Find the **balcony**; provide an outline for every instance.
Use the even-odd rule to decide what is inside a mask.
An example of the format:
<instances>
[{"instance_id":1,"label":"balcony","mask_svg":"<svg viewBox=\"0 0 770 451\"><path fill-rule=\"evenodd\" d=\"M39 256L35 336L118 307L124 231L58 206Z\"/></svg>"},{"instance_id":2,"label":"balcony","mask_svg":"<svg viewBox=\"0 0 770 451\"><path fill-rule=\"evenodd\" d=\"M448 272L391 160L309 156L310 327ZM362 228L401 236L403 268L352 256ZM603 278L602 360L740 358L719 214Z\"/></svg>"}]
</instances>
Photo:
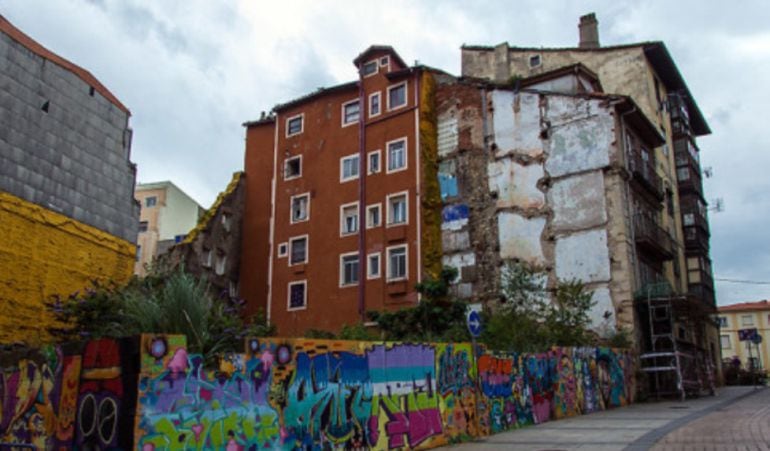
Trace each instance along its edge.
<instances>
[{"instance_id":1,"label":"balcony","mask_svg":"<svg viewBox=\"0 0 770 451\"><path fill-rule=\"evenodd\" d=\"M629 168L635 181L643 188L647 190L651 195L659 201L664 198L663 185L660 176L656 173L655 166L642 158L641 154L635 151L627 153Z\"/></svg>"},{"instance_id":2,"label":"balcony","mask_svg":"<svg viewBox=\"0 0 770 451\"><path fill-rule=\"evenodd\" d=\"M678 184L680 193L690 192L695 193L702 197L703 195L702 181L700 172L692 166L686 166L682 167L677 167L676 171Z\"/></svg>"},{"instance_id":3,"label":"balcony","mask_svg":"<svg viewBox=\"0 0 770 451\"><path fill-rule=\"evenodd\" d=\"M708 222L704 216L698 212L693 209L688 208L684 205L681 206L682 212L682 223L685 229L689 227L698 227L708 234L709 234L709 227Z\"/></svg>"},{"instance_id":4,"label":"balcony","mask_svg":"<svg viewBox=\"0 0 770 451\"><path fill-rule=\"evenodd\" d=\"M668 100L670 111L672 130L674 136L681 135L690 135L690 125L689 116L686 105L681 97L677 95L670 95Z\"/></svg>"},{"instance_id":5,"label":"balcony","mask_svg":"<svg viewBox=\"0 0 770 451\"><path fill-rule=\"evenodd\" d=\"M633 219L635 242L636 240L637 246L658 257L663 260L669 260L673 258L675 254L675 248L674 241L670 234L647 215L636 214Z\"/></svg>"},{"instance_id":6,"label":"balcony","mask_svg":"<svg viewBox=\"0 0 770 451\"><path fill-rule=\"evenodd\" d=\"M708 252L709 248L709 235L700 229L695 227L684 227L684 232L685 248L688 250L695 250Z\"/></svg>"},{"instance_id":7,"label":"balcony","mask_svg":"<svg viewBox=\"0 0 770 451\"><path fill-rule=\"evenodd\" d=\"M709 287L703 284L690 284L688 287L688 293L689 297L696 299L700 304L709 309L716 309L716 304L714 292L713 287Z\"/></svg>"}]
</instances>

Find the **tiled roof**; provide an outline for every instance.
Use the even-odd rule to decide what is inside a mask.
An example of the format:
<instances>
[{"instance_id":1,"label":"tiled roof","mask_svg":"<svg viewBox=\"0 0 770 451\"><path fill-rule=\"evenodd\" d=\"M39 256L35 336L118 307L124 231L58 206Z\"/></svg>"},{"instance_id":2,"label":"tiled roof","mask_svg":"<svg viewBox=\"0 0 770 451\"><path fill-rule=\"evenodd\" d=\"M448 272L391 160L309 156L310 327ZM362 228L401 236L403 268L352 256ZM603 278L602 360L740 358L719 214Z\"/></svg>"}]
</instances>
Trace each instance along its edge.
<instances>
[{"instance_id":1,"label":"tiled roof","mask_svg":"<svg viewBox=\"0 0 770 451\"><path fill-rule=\"evenodd\" d=\"M130 115L130 111L103 85L88 71L49 50L21 31L12 24L0 13L0 31L8 35L9 37L37 55L75 74L119 109Z\"/></svg>"},{"instance_id":2,"label":"tiled roof","mask_svg":"<svg viewBox=\"0 0 770 451\"><path fill-rule=\"evenodd\" d=\"M770 310L770 303L768 303L768 300L761 300L763 301L738 303L719 307L718 310L720 312L743 311Z\"/></svg>"}]
</instances>

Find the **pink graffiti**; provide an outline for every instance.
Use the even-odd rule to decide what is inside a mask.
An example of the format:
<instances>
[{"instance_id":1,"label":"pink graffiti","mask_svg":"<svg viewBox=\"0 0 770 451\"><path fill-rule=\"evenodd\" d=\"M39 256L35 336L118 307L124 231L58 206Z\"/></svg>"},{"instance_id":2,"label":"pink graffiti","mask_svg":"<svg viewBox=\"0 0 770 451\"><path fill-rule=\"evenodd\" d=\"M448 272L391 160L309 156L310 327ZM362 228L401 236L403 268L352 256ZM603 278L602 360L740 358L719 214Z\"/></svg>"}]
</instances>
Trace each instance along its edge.
<instances>
[{"instance_id":1,"label":"pink graffiti","mask_svg":"<svg viewBox=\"0 0 770 451\"><path fill-rule=\"evenodd\" d=\"M188 360L187 351L183 348L178 348L175 352L173 356L168 363L167 368L171 373L175 375L179 373L183 373L187 369L188 365Z\"/></svg>"},{"instance_id":2,"label":"pink graffiti","mask_svg":"<svg viewBox=\"0 0 770 451\"><path fill-rule=\"evenodd\" d=\"M405 446L405 436L408 438L409 446L413 448L427 439L431 437L442 433L442 423L440 413L438 409L423 409L425 410L412 411L404 413L399 412L389 413L390 419L384 427L388 436L388 442L389 448L401 448Z\"/></svg>"},{"instance_id":3,"label":"pink graffiti","mask_svg":"<svg viewBox=\"0 0 770 451\"><path fill-rule=\"evenodd\" d=\"M204 426L200 424L196 424L191 427L191 428L196 438L196 442L200 442L200 436L204 428Z\"/></svg>"},{"instance_id":4,"label":"pink graffiti","mask_svg":"<svg viewBox=\"0 0 770 451\"><path fill-rule=\"evenodd\" d=\"M266 350L261 354L260 359L262 363L263 367L263 371L266 372L270 369L274 361L274 356L270 352Z\"/></svg>"},{"instance_id":5,"label":"pink graffiti","mask_svg":"<svg viewBox=\"0 0 770 451\"><path fill-rule=\"evenodd\" d=\"M543 423L549 421L550 417L550 403L548 399L542 396L538 395L534 395L533 410L533 415L535 424Z\"/></svg>"}]
</instances>

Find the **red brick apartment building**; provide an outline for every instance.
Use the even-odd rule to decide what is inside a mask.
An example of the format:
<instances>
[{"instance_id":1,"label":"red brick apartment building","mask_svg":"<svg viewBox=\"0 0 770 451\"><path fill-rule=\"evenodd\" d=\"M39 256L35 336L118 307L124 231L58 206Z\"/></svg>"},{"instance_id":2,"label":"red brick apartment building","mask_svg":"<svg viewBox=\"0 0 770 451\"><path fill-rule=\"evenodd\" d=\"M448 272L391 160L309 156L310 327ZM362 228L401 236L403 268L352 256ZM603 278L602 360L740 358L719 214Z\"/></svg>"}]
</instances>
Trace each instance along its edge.
<instances>
[{"instance_id":1,"label":"red brick apartment building","mask_svg":"<svg viewBox=\"0 0 770 451\"><path fill-rule=\"evenodd\" d=\"M372 46L353 60L359 72L359 80L320 90L276 107L270 116L246 124L245 170L247 181L240 291L251 311L264 309L270 322L276 324L281 335L298 335L311 328L338 332L342 325L360 323L368 310L396 309L415 304L419 297L414 288L428 270L435 271L441 264L440 222L441 205L436 176L435 130L427 130L436 122L425 119L434 113L426 100L435 80L423 67L408 67L390 46Z\"/></svg>"}]
</instances>

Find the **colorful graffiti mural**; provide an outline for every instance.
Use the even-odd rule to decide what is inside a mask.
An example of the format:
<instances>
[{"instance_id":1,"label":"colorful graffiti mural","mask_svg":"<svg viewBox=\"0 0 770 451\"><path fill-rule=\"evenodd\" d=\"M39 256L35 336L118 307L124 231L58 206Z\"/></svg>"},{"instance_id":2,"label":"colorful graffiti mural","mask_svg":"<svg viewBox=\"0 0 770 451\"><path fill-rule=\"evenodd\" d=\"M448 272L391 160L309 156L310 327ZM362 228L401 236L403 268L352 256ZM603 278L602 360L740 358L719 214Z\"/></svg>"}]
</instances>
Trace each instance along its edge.
<instances>
[{"instance_id":1,"label":"colorful graffiti mural","mask_svg":"<svg viewBox=\"0 0 770 451\"><path fill-rule=\"evenodd\" d=\"M607 348L554 348L544 353L494 353L467 343L392 343L297 339L247 339L245 353L224 356L217 368L204 367L203 357L187 353L185 337L165 335L145 335L129 341L91 340L69 353L55 346L14 359L4 355L0 384L0 443L27 444L40 449L138 449L143 451L220 449L234 451L265 449L425 449L523 426L624 405L631 402L634 391L631 355Z\"/></svg>"}]
</instances>

